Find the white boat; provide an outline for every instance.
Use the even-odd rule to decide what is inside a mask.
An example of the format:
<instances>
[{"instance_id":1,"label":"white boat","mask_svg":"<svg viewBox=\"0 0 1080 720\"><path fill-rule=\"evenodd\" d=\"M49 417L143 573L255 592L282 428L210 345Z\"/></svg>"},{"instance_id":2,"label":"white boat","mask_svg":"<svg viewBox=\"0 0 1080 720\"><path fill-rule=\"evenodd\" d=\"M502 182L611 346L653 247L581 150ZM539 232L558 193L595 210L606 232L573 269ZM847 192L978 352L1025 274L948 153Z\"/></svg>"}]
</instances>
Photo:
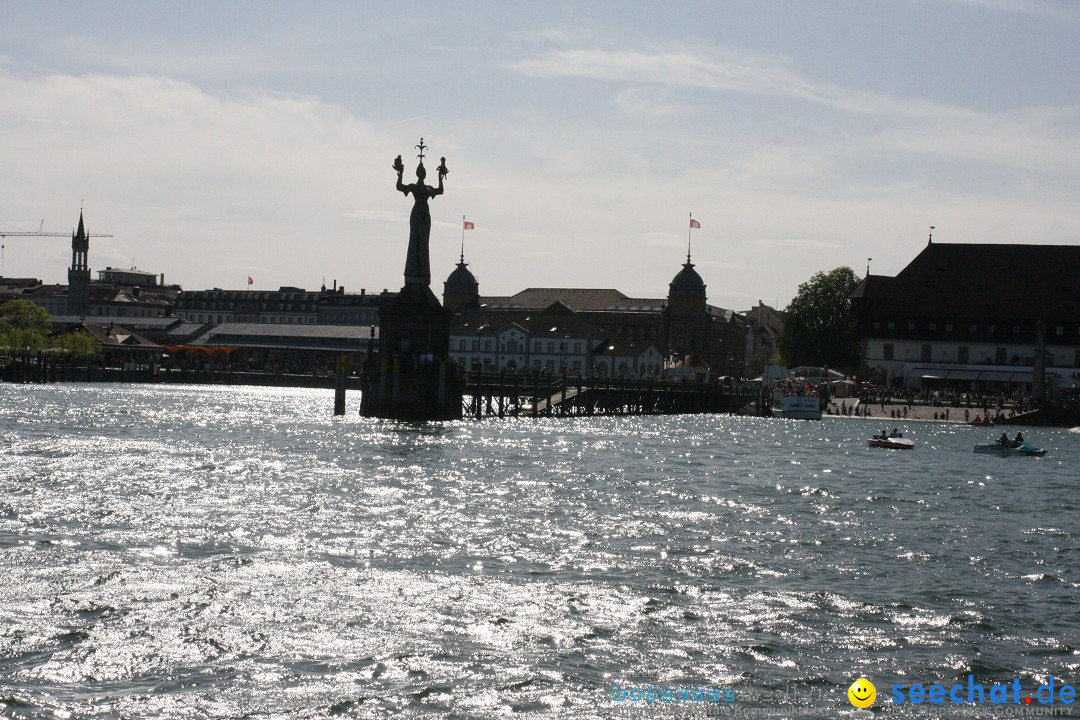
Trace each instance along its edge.
<instances>
[{"instance_id":1,"label":"white boat","mask_svg":"<svg viewBox=\"0 0 1080 720\"><path fill-rule=\"evenodd\" d=\"M793 419L810 419L819 420L823 417L819 398L815 395L804 396L794 395L784 395L777 389L773 394L772 412L774 417Z\"/></svg>"},{"instance_id":2,"label":"white boat","mask_svg":"<svg viewBox=\"0 0 1080 720\"><path fill-rule=\"evenodd\" d=\"M868 446L872 447L890 449L904 449L908 450L913 449L915 445L912 440L900 437L880 436L875 435L872 439L868 440Z\"/></svg>"}]
</instances>

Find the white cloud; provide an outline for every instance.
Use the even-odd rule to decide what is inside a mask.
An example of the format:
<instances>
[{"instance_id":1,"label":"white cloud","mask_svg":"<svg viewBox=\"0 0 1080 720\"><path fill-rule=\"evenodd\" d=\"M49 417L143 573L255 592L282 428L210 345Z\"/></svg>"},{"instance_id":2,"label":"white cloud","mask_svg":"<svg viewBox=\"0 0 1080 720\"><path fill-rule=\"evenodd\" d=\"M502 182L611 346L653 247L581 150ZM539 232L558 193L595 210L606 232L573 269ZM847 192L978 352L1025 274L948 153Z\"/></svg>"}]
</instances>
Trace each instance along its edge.
<instances>
[{"instance_id":1,"label":"white cloud","mask_svg":"<svg viewBox=\"0 0 1080 720\"><path fill-rule=\"evenodd\" d=\"M673 87L700 88L798 100L861 114L964 118L972 117L974 113L963 108L917 99L896 99L884 94L857 90L805 78L791 68L785 58L740 51L693 50L660 48L651 50L616 50L592 49L552 50L538 57L511 62L508 67L522 74L544 78L573 77L636 83L651 83Z\"/></svg>"},{"instance_id":2,"label":"white cloud","mask_svg":"<svg viewBox=\"0 0 1080 720\"><path fill-rule=\"evenodd\" d=\"M925 244L927 225L937 224L942 241L1076 241L1080 124L1069 52L1050 49L1041 60L1063 57L1058 95L1049 81L1036 93L1045 107L1034 107L1014 85L1041 65L1017 55L1008 77L992 78L993 98L966 89L921 97L930 87L897 75L920 49L888 42L879 20L910 19L911 3L893 3L880 13L854 13L848 42L865 43L865 57L884 60L866 73L837 70L835 59L860 53L823 47L830 39L783 26L738 34L748 49L705 45L706 29L690 32L669 13L649 24L605 21L608 10L578 4L570 11L507 11L466 23L452 11L428 20L441 48L421 44L403 53L401 39L417 35L414 18L387 8L357 35L301 13L263 13L259 33L191 34L157 51L154 31L132 27L133 42L101 42L48 57L14 43L15 60L0 58L0 124L6 176L0 222L43 216L69 229L84 197L92 229L117 236L91 245L93 268L121 258L191 287L242 286L250 268L259 286L317 286L324 275L354 289L400 286L411 200L396 192L390 162L399 152L408 158L419 134L451 165L446 195L433 201L432 264L436 291L459 257L463 213L479 226L465 237L465 255L485 294L510 294L530 285L616 287L631 295L663 295L685 258L688 211L704 224L693 236L693 254L715 305L745 307L760 298L782 304L813 272L875 259L874 271L896 272ZM69 254L60 237L54 245L8 242L4 273L63 281ZM306 42L289 49L266 39L304 15ZM716 2L699 8L712 24L761 10ZM1020 48L1050 23L1029 15ZM981 39L957 24L956 53ZM87 74L86 67L117 69L113 74Z\"/></svg>"},{"instance_id":3,"label":"white cloud","mask_svg":"<svg viewBox=\"0 0 1080 720\"><path fill-rule=\"evenodd\" d=\"M390 191L375 194L388 200L392 195L391 149L371 128L342 110L311 99L269 95L229 95L209 93L187 83L151 76L86 75L24 78L0 72L0 126L7 142L6 164L19 179L5 200L22 213L77 217L78 203L85 198L92 229L116 235L111 243L92 242L91 259L96 267L115 257L137 258L141 268L169 270L172 280L189 284L228 285L233 279L215 274L214 267L255 263L271 258L280 284L296 284L347 264L358 268L362 256L378 251L377 230L363 237L366 250L347 240L360 234L352 208L389 175ZM64 270L25 256L6 258L9 270L17 263L21 274L56 278ZM373 209L376 219L402 216L400 209Z\"/></svg>"},{"instance_id":4,"label":"white cloud","mask_svg":"<svg viewBox=\"0 0 1080 720\"><path fill-rule=\"evenodd\" d=\"M614 95L614 104L623 114L647 118L653 120L662 119L690 111L692 106L680 101L676 101L672 94L662 89L637 87L633 87L620 90Z\"/></svg>"}]
</instances>

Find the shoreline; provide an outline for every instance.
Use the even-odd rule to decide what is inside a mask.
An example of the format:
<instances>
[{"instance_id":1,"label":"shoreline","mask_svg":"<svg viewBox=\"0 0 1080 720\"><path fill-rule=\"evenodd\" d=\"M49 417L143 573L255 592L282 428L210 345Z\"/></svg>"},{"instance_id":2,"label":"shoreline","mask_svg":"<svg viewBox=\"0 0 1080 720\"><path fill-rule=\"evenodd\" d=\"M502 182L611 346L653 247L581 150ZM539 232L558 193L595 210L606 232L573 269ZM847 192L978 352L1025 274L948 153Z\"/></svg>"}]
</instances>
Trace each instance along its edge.
<instances>
[{"instance_id":1,"label":"shoreline","mask_svg":"<svg viewBox=\"0 0 1080 720\"><path fill-rule=\"evenodd\" d=\"M879 403L855 401L855 408L870 407L871 416L840 414L840 402L847 403L851 407L847 399L841 398L839 402L833 401L828 405L833 412L824 414L822 418L829 417L855 419L879 422L902 422L907 421L934 422L967 425L978 415L983 415L982 408L962 406L938 406L922 404L887 403L883 406ZM901 413L901 417L891 417L889 412L897 410ZM907 417L902 417L903 409L907 407ZM992 427L992 425L975 425L972 427ZM964 410L968 411L969 417L965 421ZM944 417L947 411L949 417Z\"/></svg>"}]
</instances>

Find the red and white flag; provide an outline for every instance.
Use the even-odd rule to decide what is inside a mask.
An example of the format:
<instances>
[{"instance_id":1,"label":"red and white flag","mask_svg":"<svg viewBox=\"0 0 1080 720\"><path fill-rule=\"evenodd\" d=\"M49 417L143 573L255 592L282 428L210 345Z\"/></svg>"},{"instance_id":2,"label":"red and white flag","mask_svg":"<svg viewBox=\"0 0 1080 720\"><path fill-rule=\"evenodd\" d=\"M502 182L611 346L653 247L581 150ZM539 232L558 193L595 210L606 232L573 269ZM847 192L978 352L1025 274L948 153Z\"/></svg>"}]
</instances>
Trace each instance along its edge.
<instances>
[{"instance_id":1,"label":"red and white flag","mask_svg":"<svg viewBox=\"0 0 1080 720\"><path fill-rule=\"evenodd\" d=\"M700 223L696 220L692 218L690 218L690 228L699 228L700 230L701 226Z\"/></svg>"},{"instance_id":2,"label":"red and white flag","mask_svg":"<svg viewBox=\"0 0 1080 720\"><path fill-rule=\"evenodd\" d=\"M468 230L476 229L475 228L474 222L470 221L463 221L463 229Z\"/></svg>"},{"instance_id":3,"label":"red and white flag","mask_svg":"<svg viewBox=\"0 0 1080 720\"><path fill-rule=\"evenodd\" d=\"M250 276L247 277L247 282L248 286L254 285L253 284L253 278Z\"/></svg>"}]
</instances>

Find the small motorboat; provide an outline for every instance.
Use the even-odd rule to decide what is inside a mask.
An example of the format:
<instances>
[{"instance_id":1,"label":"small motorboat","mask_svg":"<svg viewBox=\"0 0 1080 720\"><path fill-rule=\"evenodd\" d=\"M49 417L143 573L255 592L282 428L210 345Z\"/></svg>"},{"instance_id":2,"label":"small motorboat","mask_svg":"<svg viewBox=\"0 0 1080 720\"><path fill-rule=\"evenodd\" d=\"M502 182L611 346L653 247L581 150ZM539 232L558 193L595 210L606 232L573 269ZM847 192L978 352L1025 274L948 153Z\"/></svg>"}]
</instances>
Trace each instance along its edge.
<instances>
[{"instance_id":1,"label":"small motorboat","mask_svg":"<svg viewBox=\"0 0 1080 720\"><path fill-rule=\"evenodd\" d=\"M1041 456L1045 455L1047 451L1029 444L1025 440L1018 445L1006 444L998 442L974 446L973 452L980 454L992 454L1004 457L1016 455L1027 456Z\"/></svg>"},{"instance_id":2,"label":"small motorboat","mask_svg":"<svg viewBox=\"0 0 1080 720\"><path fill-rule=\"evenodd\" d=\"M897 436L876 435L867 441L869 447L873 447L891 449L904 449L908 450L913 449L915 445L912 440Z\"/></svg>"}]
</instances>

